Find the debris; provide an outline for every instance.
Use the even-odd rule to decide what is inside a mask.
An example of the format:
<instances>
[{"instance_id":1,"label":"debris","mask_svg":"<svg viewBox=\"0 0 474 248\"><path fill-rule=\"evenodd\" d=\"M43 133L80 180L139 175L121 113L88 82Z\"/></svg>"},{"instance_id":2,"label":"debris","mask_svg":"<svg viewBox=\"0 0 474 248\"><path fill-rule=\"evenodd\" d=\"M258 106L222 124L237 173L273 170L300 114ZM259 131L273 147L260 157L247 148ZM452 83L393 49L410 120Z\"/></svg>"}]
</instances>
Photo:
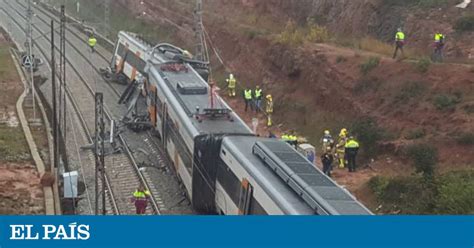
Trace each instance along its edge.
<instances>
[{"instance_id":1,"label":"debris","mask_svg":"<svg viewBox=\"0 0 474 248\"><path fill-rule=\"evenodd\" d=\"M463 2L455 6L458 8L466 9L469 5L471 2L471 0L464 0Z\"/></svg>"}]
</instances>

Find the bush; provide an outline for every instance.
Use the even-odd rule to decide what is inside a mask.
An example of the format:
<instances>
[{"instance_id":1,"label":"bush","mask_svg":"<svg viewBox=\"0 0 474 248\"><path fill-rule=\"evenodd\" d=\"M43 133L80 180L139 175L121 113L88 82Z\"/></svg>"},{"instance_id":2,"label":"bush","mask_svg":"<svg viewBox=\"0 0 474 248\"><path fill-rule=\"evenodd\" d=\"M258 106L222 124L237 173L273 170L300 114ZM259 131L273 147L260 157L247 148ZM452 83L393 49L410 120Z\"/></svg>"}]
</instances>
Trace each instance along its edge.
<instances>
[{"instance_id":1,"label":"bush","mask_svg":"<svg viewBox=\"0 0 474 248\"><path fill-rule=\"evenodd\" d=\"M368 183L369 188L374 192L378 199L379 198L383 197L383 195L390 181L386 178L381 176L375 176L370 179Z\"/></svg>"},{"instance_id":2,"label":"bush","mask_svg":"<svg viewBox=\"0 0 474 248\"><path fill-rule=\"evenodd\" d=\"M420 73L424 73L428 72L429 69L431 65L431 61L427 58L421 58L416 64L416 68Z\"/></svg>"},{"instance_id":3,"label":"bush","mask_svg":"<svg viewBox=\"0 0 474 248\"><path fill-rule=\"evenodd\" d=\"M426 134L425 130L421 128L417 128L417 129L410 130L405 137L408 140L413 140L420 139L426 136Z\"/></svg>"},{"instance_id":4,"label":"bush","mask_svg":"<svg viewBox=\"0 0 474 248\"><path fill-rule=\"evenodd\" d=\"M470 146L474 145L474 133L461 133L456 139L458 143L458 144L466 146Z\"/></svg>"},{"instance_id":5,"label":"bush","mask_svg":"<svg viewBox=\"0 0 474 248\"><path fill-rule=\"evenodd\" d=\"M473 31L474 31L474 15L472 14L461 17L457 20L454 26L454 29L460 32Z\"/></svg>"},{"instance_id":6,"label":"bush","mask_svg":"<svg viewBox=\"0 0 474 248\"><path fill-rule=\"evenodd\" d=\"M327 41L328 39L329 41L329 34L326 28L313 23L314 22L310 22L308 25L309 30L307 36L306 35L306 40L310 42L322 43Z\"/></svg>"},{"instance_id":7,"label":"bush","mask_svg":"<svg viewBox=\"0 0 474 248\"><path fill-rule=\"evenodd\" d=\"M448 174L444 176L439 180L438 191L438 196L436 202L436 212L440 214L463 215L470 214L474 214L474 173L471 171L470 173L466 173L458 172Z\"/></svg>"},{"instance_id":8,"label":"bush","mask_svg":"<svg viewBox=\"0 0 474 248\"><path fill-rule=\"evenodd\" d=\"M295 46L298 46L304 43L304 34L299 30L298 29L295 23L291 21L289 21L286 25L284 30L283 30L281 34L279 34L276 40L279 43Z\"/></svg>"},{"instance_id":9,"label":"bush","mask_svg":"<svg viewBox=\"0 0 474 248\"><path fill-rule=\"evenodd\" d=\"M417 144L406 147L406 155L412 160L415 167L417 173L421 173L425 178L431 178L434 174L435 170L438 160L438 150L434 147L430 145L424 144Z\"/></svg>"},{"instance_id":10,"label":"bush","mask_svg":"<svg viewBox=\"0 0 474 248\"><path fill-rule=\"evenodd\" d=\"M354 122L351 128L351 135L355 135L360 142L361 147L362 155L369 158L376 157L378 152L378 143L383 137L383 131L372 118L362 118Z\"/></svg>"},{"instance_id":11,"label":"bush","mask_svg":"<svg viewBox=\"0 0 474 248\"><path fill-rule=\"evenodd\" d=\"M427 89L426 85L422 82L416 81L413 82L409 81L411 82L406 82L402 87L399 92L395 94L394 101L395 103L402 102L406 102L411 99L414 98L418 97L425 93Z\"/></svg>"},{"instance_id":12,"label":"bush","mask_svg":"<svg viewBox=\"0 0 474 248\"><path fill-rule=\"evenodd\" d=\"M461 171L457 172L453 172L438 176L435 181L427 181L415 176L409 177L388 178L379 176L372 178L368 183L368 185L375 195L382 206L384 212L392 213L395 211L405 214L446 214L465 215L474 213L474 175L474 171Z\"/></svg>"},{"instance_id":13,"label":"bush","mask_svg":"<svg viewBox=\"0 0 474 248\"><path fill-rule=\"evenodd\" d=\"M329 40L329 33L325 27L316 24L310 20L305 27L298 27L295 22L289 21L286 25L284 31L277 36L276 42L290 45L294 46L298 46L302 45L305 41L310 42L318 42L320 43Z\"/></svg>"},{"instance_id":14,"label":"bush","mask_svg":"<svg viewBox=\"0 0 474 248\"><path fill-rule=\"evenodd\" d=\"M443 95L439 95L435 96L434 100L434 104L437 109L441 111L451 111L455 109L456 105L460 103L461 101L461 96L459 95L451 95L441 94Z\"/></svg>"},{"instance_id":15,"label":"bush","mask_svg":"<svg viewBox=\"0 0 474 248\"><path fill-rule=\"evenodd\" d=\"M376 57L371 57L364 63L360 65L361 74L366 75L371 71L377 67L379 66L380 62L380 58Z\"/></svg>"}]
</instances>

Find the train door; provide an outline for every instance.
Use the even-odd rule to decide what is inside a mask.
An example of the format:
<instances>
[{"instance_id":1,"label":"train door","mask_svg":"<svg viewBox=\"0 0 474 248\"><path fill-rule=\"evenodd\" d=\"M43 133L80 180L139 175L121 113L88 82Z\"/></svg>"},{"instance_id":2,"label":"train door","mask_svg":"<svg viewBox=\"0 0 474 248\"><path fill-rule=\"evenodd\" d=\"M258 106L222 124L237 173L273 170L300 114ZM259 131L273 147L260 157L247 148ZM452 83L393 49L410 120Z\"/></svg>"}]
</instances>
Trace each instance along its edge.
<instances>
[{"instance_id":1,"label":"train door","mask_svg":"<svg viewBox=\"0 0 474 248\"><path fill-rule=\"evenodd\" d=\"M150 89L151 89L149 93L148 99L150 99L150 102L148 107L150 119L152 124L155 129L157 125L157 96L157 91L155 87L151 87Z\"/></svg>"},{"instance_id":2,"label":"train door","mask_svg":"<svg viewBox=\"0 0 474 248\"><path fill-rule=\"evenodd\" d=\"M253 187L247 179L243 179L241 184L241 188L238 207L239 209L239 215L249 215L251 206L251 202L253 197Z\"/></svg>"}]
</instances>

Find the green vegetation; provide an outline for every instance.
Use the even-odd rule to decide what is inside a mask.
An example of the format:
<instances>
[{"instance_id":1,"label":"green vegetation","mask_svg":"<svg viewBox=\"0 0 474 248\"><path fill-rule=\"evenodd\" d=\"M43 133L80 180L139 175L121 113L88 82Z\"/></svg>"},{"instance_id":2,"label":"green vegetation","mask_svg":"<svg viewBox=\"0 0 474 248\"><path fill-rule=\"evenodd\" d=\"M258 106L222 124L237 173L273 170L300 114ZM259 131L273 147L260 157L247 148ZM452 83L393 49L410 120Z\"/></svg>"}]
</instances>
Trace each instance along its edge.
<instances>
[{"instance_id":1,"label":"green vegetation","mask_svg":"<svg viewBox=\"0 0 474 248\"><path fill-rule=\"evenodd\" d=\"M451 111L455 110L456 106L462 101L462 96L459 94L453 94L455 95L447 94L441 94L436 96L435 95L433 103L438 110L443 111Z\"/></svg>"},{"instance_id":2,"label":"green vegetation","mask_svg":"<svg viewBox=\"0 0 474 248\"><path fill-rule=\"evenodd\" d=\"M404 152L407 157L412 160L417 173L421 173L426 179L431 179L435 172L436 167L438 160L438 150L431 145L427 144L415 144L409 146L405 148Z\"/></svg>"},{"instance_id":3,"label":"green vegetation","mask_svg":"<svg viewBox=\"0 0 474 248\"><path fill-rule=\"evenodd\" d=\"M4 161L13 162L23 161L30 160L30 156L27 144L23 133L21 128L11 128L0 126L0 160Z\"/></svg>"},{"instance_id":4,"label":"green vegetation","mask_svg":"<svg viewBox=\"0 0 474 248\"><path fill-rule=\"evenodd\" d=\"M417 129L410 130L405 136L406 139L409 140L415 140L423 138L426 136L426 131L422 128L415 128Z\"/></svg>"},{"instance_id":5,"label":"green vegetation","mask_svg":"<svg viewBox=\"0 0 474 248\"><path fill-rule=\"evenodd\" d=\"M416 98L422 96L427 90L426 84L422 82L416 81L410 81L405 83L399 91L395 94L394 98L394 102L397 103L405 103L414 98Z\"/></svg>"},{"instance_id":6,"label":"green vegetation","mask_svg":"<svg viewBox=\"0 0 474 248\"><path fill-rule=\"evenodd\" d=\"M360 66L361 73L364 75L366 75L372 71L374 69L379 66L380 62L380 58L378 57L372 57L368 59L362 64Z\"/></svg>"},{"instance_id":7,"label":"green vegetation","mask_svg":"<svg viewBox=\"0 0 474 248\"><path fill-rule=\"evenodd\" d=\"M378 143L384 138L385 132L382 128L380 128L376 122L372 118L364 117L366 118L361 118L354 122L350 128L351 132L350 134L356 137L360 143L361 147L361 153L362 157L366 159L376 157L378 154Z\"/></svg>"},{"instance_id":8,"label":"green vegetation","mask_svg":"<svg viewBox=\"0 0 474 248\"><path fill-rule=\"evenodd\" d=\"M382 207L381 211L387 213L416 214L474 214L474 187L474 171L459 171L437 176L436 180L428 181L419 176L391 178L377 176L373 178L369 181L368 185L374 193Z\"/></svg>"},{"instance_id":9,"label":"green vegetation","mask_svg":"<svg viewBox=\"0 0 474 248\"><path fill-rule=\"evenodd\" d=\"M285 44L293 46L299 46L306 42L312 42L319 43L327 41L329 38L329 34L326 28L318 25L314 22L310 20L304 27L298 27L295 22L289 21L286 25L284 30L277 36L275 41L278 43Z\"/></svg>"},{"instance_id":10,"label":"green vegetation","mask_svg":"<svg viewBox=\"0 0 474 248\"><path fill-rule=\"evenodd\" d=\"M416 70L420 72L420 73L424 73L428 72L429 69L431 65L431 63L430 59L426 58L421 58L416 64Z\"/></svg>"},{"instance_id":11,"label":"green vegetation","mask_svg":"<svg viewBox=\"0 0 474 248\"><path fill-rule=\"evenodd\" d=\"M454 29L460 32L463 32L474 31L474 14L469 14L458 19L455 24L454 27Z\"/></svg>"}]
</instances>

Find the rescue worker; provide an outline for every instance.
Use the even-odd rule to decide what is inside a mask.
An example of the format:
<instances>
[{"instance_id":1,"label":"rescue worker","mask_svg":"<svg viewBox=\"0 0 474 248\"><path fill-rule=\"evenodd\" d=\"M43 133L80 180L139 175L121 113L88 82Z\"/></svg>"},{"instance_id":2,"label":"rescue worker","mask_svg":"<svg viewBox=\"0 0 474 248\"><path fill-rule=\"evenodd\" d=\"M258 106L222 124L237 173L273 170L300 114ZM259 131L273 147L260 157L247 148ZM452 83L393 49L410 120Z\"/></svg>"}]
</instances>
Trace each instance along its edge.
<instances>
[{"instance_id":1,"label":"rescue worker","mask_svg":"<svg viewBox=\"0 0 474 248\"><path fill-rule=\"evenodd\" d=\"M271 95L267 95L266 98L266 105L267 123L267 127L271 127L273 125L272 114L273 116L274 106L273 99Z\"/></svg>"},{"instance_id":2,"label":"rescue worker","mask_svg":"<svg viewBox=\"0 0 474 248\"><path fill-rule=\"evenodd\" d=\"M340 133L338 142L336 145L336 154L338 162L339 168L343 169L345 166L346 161L345 160L345 147L347 139L347 129L343 128Z\"/></svg>"},{"instance_id":3,"label":"rescue worker","mask_svg":"<svg viewBox=\"0 0 474 248\"><path fill-rule=\"evenodd\" d=\"M97 43L97 39L95 38L93 34L91 34L88 41L89 47L91 48L91 52L94 53L95 51L95 47Z\"/></svg>"},{"instance_id":4,"label":"rescue worker","mask_svg":"<svg viewBox=\"0 0 474 248\"><path fill-rule=\"evenodd\" d=\"M321 157L321 161L323 165L323 173L329 177L331 177L332 166L334 159L334 157L331 152L332 150L332 148L330 147L326 147L324 154Z\"/></svg>"},{"instance_id":5,"label":"rescue worker","mask_svg":"<svg viewBox=\"0 0 474 248\"><path fill-rule=\"evenodd\" d=\"M228 84L228 91L229 97L235 97L236 95L236 85L237 81L234 76L233 74L230 74L229 78L227 79L226 80Z\"/></svg>"},{"instance_id":6,"label":"rescue worker","mask_svg":"<svg viewBox=\"0 0 474 248\"><path fill-rule=\"evenodd\" d=\"M288 137L289 141L288 142L289 144L294 146L296 150L297 148L298 150L298 138L296 134L295 135L295 131L292 131L290 135Z\"/></svg>"},{"instance_id":7,"label":"rescue worker","mask_svg":"<svg viewBox=\"0 0 474 248\"><path fill-rule=\"evenodd\" d=\"M436 32L435 35L434 40L435 38L434 48L435 48L434 52L434 56L433 61L436 62L442 62L443 58L443 49L445 45L445 37L442 33L438 32Z\"/></svg>"},{"instance_id":8,"label":"rescue worker","mask_svg":"<svg viewBox=\"0 0 474 248\"><path fill-rule=\"evenodd\" d=\"M136 214L138 215L142 215L146 213L146 211L147 205L151 195L149 191L145 189L145 188L142 184L133 194L133 201L135 204L136 210Z\"/></svg>"},{"instance_id":9,"label":"rescue worker","mask_svg":"<svg viewBox=\"0 0 474 248\"><path fill-rule=\"evenodd\" d=\"M247 89L245 90L244 91L245 108L245 111L246 113L250 105L250 108L253 112L253 94L251 89Z\"/></svg>"},{"instance_id":10,"label":"rescue worker","mask_svg":"<svg viewBox=\"0 0 474 248\"><path fill-rule=\"evenodd\" d=\"M405 43L405 34L403 33L401 28L398 28L398 32L396 33L395 40L395 47L396 45L395 51L393 57L393 59L396 59L398 54L399 49L400 50L402 54L402 57L404 57L404 48L403 50Z\"/></svg>"},{"instance_id":11,"label":"rescue worker","mask_svg":"<svg viewBox=\"0 0 474 248\"><path fill-rule=\"evenodd\" d=\"M355 139L354 137L350 137L347 142L345 146L345 151L348 164L348 168L350 173L356 172L356 159L360 145L359 144Z\"/></svg>"},{"instance_id":12,"label":"rescue worker","mask_svg":"<svg viewBox=\"0 0 474 248\"><path fill-rule=\"evenodd\" d=\"M257 85L255 90L254 91L254 95L255 109L256 113L259 113L261 110L261 104L263 97L263 90Z\"/></svg>"},{"instance_id":13,"label":"rescue worker","mask_svg":"<svg viewBox=\"0 0 474 248\"><path fill-rule=\"evenodd\" d=\"M322 144L323 144L322 151L324 152L328 147L332 149L334 146L334 140L329 130L325 130L327 131L324 131L324 134L321 140Z\"/></svg>"}]
</instances>

